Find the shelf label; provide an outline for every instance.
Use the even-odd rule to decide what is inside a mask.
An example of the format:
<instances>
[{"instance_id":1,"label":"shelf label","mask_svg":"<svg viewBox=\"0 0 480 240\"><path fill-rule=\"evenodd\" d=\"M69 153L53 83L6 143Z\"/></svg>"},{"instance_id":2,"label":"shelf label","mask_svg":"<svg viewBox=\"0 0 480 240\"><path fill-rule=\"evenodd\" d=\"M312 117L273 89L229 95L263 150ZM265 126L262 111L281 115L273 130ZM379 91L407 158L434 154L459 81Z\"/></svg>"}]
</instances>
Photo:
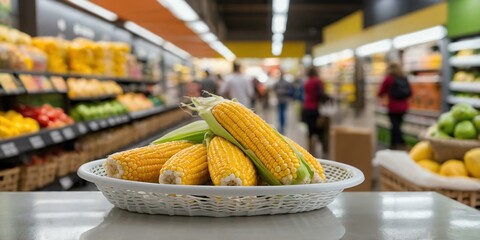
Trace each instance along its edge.
<instances>
[{"instance_id":1,"label":"shelf label","mask_svg":"<svg viewBox=\"0 0 480 240\"><path fill-rule=\"evenodd\" d=\"M122 121L123 123L128 122L128 116L124 115L125 116L121 116Z\"/></svg>"},{"instance_id":2,"label":"shelf label","mask_svg":"<svg viewBox=\"0 0 480 240\"><path fill-rule=\"evenodd\" d=\"M112 126L117 124L116 123L116 122L114 117L112 117L108 119L108 124Z\"/></svg>"},{"instance_id":3,"label":"shelf label","mask_svg":"<svg viewBox=\"0 0 480 240\"><path fill-rule=\"evenodd\" d=\"M93 130L91 131L95 131L99 129L98 123L95 121L91 121L93 122L89 122L89 127Z\"/></svg>"},{"instance_id":4,"label":"shelf label","mask_svg":"<svg viewBox=\"0 0 480 240\"><path fill-rule=\"evenodd\" d=\"M63 138L59 131L52 131L51 133L50 131L50 136L52 140L54 143L58 143L63 141Z\"/></svg>"},{"instance_id":5,"label":"shelf label","mask_svg":"<svg viewBox=\"0 0 480 240\"><path fill-rule=\"evenodd\" d=\"M65 177L63 177L59 179L59 182L63 189L65 190L69 189L73 186L73 182L71 178L67 176Z\"/></svg>"},{"instance_id":6,"label":"shelf label","mask_svg":"<svg viewBox=\"0 0 480 240\"><path fill-rule=\"evenodd\" d=\"M32 136L34 137L30 137L29 140L31 144L34 149L39 149L44 147L45 146L45 142L43 140L41 136Z\"/></svg>"},{"instance_id":7,"label":"shelf label","mask_svg":"<svg viewBox=\"0 0 480 240\"><path fill-rule=\"evenodd\" d=\"M18 155L19 151L14 142L10 142L1 145L0 148L3 152L5 157L9 157L13 156Z\"/></svg>"},{"instance_id":8,"label":"shelf label","mask_svg":"<svg viewBox=\"0 0 480 240\"><path fill-rule=\"evenodd\" d=\"M99 123L101 128L105 128L108 127L107 121L105 120L101 120Z\"/></svg>"},{"instance_id":9,"label":"shelf label","mask_svg":"<svg viewBox=\"0 0 480 240\"><path fill-rule=\"evenodd\" d=\"M88 131L87 130L84 124L83 123L79 123L77 126L78 130L80 133L80 134L84 134Z\"/></svg>"},{"instance_id":10,"label":"shelf label","mask_svg":"<svg viewBox=\"0 0 480 240\"><path fill-rule=\"evenodd\" d=\"M62 132L65 137L65 138L69 140L74 138L75 136L75 134L73 130L71 129L73 128L68 127L66 129L65 127L62 131Z\"/></svg>"}]
</instances>

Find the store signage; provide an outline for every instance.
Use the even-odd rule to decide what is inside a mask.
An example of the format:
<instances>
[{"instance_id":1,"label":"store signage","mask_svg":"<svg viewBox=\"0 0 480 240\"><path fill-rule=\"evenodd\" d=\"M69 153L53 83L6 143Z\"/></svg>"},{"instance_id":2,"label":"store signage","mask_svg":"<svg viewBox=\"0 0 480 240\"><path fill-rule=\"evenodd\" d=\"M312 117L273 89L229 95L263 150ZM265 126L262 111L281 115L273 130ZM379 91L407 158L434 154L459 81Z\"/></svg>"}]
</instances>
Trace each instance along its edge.
<instances>
[{"instance_id":1,"label":"store signage","mask_svg":"<svg viewBox=\"0 0 480 240\"><path fill-rule=\"evenodd\" d=\"M62 140L64 140L62 135L61 135L59 131L51 131L53 132L49 132L51 133L49 134L51 138L54 143L59 143L64 141Z\"/></svg>"},{"instance_id":2,"label":"store signage","mask_svg":"<svg viewBox=\"0 0 480 240\"><path fill-rule=\"evenodd\" d=\"M44 147L45 146L45 142L43 140L41 136L32 136L34 137L30 137L29 140L30 143L34 149L39 149Z\"/></svg>"},{"instance_id":3,"label":"store signage","mask_svg":"<svg viewBox=\"0 0 480 240\"><path fill-rule=\"evenodd\" d=\"M0 145L0 149L5 157L9 157L13 156L18 155L19 151L14 142L11 142L7 143Z\"/></svg>"}]
</instances>

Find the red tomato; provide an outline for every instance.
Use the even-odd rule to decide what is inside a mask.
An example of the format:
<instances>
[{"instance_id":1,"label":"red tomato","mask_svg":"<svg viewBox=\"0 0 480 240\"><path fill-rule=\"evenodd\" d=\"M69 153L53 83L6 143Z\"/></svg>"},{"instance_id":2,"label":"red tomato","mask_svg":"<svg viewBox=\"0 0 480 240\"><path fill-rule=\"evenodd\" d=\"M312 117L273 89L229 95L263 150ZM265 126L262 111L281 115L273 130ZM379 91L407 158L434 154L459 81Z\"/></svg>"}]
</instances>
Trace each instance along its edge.
<instances>
[{"instance_id":1,"label":"red tomato","mask_svg":"<svg viewBox=\"0 0 480 240\"><path fill-rule=\"evenodd\" d=\"M41 115L39 116L38 116L37 120L42 128L44 128L48 126L49 126L49 118L45 115Z\"/></svg>"}]
</instances>

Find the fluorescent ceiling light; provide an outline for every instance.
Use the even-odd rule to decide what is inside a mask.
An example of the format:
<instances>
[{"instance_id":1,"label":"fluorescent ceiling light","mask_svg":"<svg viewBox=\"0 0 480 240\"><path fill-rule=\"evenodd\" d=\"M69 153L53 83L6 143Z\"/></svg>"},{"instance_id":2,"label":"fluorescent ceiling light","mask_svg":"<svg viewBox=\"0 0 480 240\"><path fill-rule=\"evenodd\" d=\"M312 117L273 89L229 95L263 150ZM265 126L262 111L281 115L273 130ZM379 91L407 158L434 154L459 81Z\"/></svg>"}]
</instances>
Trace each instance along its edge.
<instances>
[{"instance_id":1,"label":"fluorescent ceiling light","mask_svg":"<svg viewBox=\"0 0 480 240\"><path fill-rule=\"evenodd\" d=\"M236 57L234 53L229 50L222 42L218 41L214 41L214 42L209 43L210 47L211 47L226 59L226 60L231 61L235 60Z\"/></svg>"},{"instance_id":2,"label":"fluorescent ceiling light","mask_svg":"<svg viewBox=\"0 0 480 240\"><path fill-rule=\"evenodd\" d=\"M390 39L386 39L382 40L371 43L361 46L356 49L356 54L361 57L371 55L377 53L387 52L391 49L392 45L392 43Z\"/></svg>"},{"instance_id":3,"label":"fluorescent ceiling light","mask_svg":"<svg viewBox=\"0 0 480 240\"><path fill-rule=\"evenodd\" d=\"M124 27L128 30L152 42L158 45L162 45L165 41L164 39L152 32L144 28L133 22L129 21L128 21L124 23Z\"/></svg>"},{"instance_id":4,"label":"fluorescent ceiling light","mask_svg":"<svg viewBox=\"0 0 480 240\"><path fill-rule=\"evenodd\" d=\"M346 49L338 53L336 54L338 54L338 58L339 60L343 60L351 58L354 56L354 53L352 49Z\"/></svg>"},{"instance_id":5,"label":"fluorescent ceiling light","mask_svg":"<svg viewBox=\"0 0 480 240\"><path fill-rule=\"evenodd\" d=\"M273 0L272 8L274 13L284 13L288 12L289 6L289 0Z\"/></svg>"},{"instance_id":6,"label":"fluorescent ceiling light","mask_svg":"<svg viewBox=\"0 0 480 240\"><path fill-rule=\"evenodd\" d=\"M187 24L191 30L198 34L201 34L209 32L209 27L204 22L199 20L199 21L188 22Z\"/></svg>"},{"instance_id":7,"label":"fluorescent ceiling light","mask_svg":"<svg viewBox=\"0 0 480 240\"><path fill-rule=\"evenodd\" d=\"M89 1L85 0L67 0L70 2L75 5L95 14L109 21L116 21L118 18L117 14L114 13Z\"/></svg>"},{"instance_id":8,"label":"fluorescent ceiling light","mask_svg":"<svg viewBox=\"0 0 480 240\"><path fill-rule=\"evenodd\" d=\"M219 39L212 33L206 33L201 35L200 36L200 37L203 41L208 43L211 42L217 41Z\"/></svg>"},{"instance_id":9,"label":"fluorescent ceiling light","mask_svg":"<svg viewBox=\"0 0 480 240\"><path fill-rule=\"evenodd\" d=\"M324 55L326 56L317 57L313 60L313 64L316 66L321 66L326 65L330 63L331 63L331 55Z\"/></svg>"},{"instance_id":10,"label":"fluorescent ceiling light","mask_svg":"<svg viewBox=\"0 0 480 240\"><path fill-rule=\"evenodd\" d=\"M272 45L272 54L275 56L279 56L282 52L283 45L282 42L273 42Z\"/></svg>"},{"instance_id":11,"label":"fluorescent ceiling light","mask_svg":"<svg viewBox=\"0 0 480 240\"><path fill-rule=\"evenodd\" d=\"M434 27L415 32L403 35L398 36L393 39L393 44L395 48L403 48L419 44L435 41L441 39L445 37L447 32L445 28L442 26L438 26Z\"/></svg>"},{"instance_id":12,"label":"fluorescent ceiling light","mask_svg":"<svg viewBox=\"0 0 480 240\"><path fill-rule=\"evenodd\" d=\"M274 14L273 18L272 19L272 32L275 33L279 33L283 34L285 31L286 30L287 16L286 14Z\"/></svg>"},{"instance_id":13,"label":"fluorescent ceiling light","mask_svg":"<svg viewBox=\"0 0 480 240\"><path fill-rule=\"evenodd\" d=\"M458 42L450 43L448 46L448 50L452 52L454 52L466 49L480 49L480 38L472 38L474 39L463 40Z\"/></svg>"},{"instance_id":14,"label":"fluorescent ceiling light","mask_svg":"<svg viewBox=\"0 0 480 240\"><path fill-rule=\"evenodd\" d=\"M272 40L273 42L277 41L282 42L284 39L284 35L280 33L276 33L272 35Z\"/></svg>"},{"instance_id":15,"label":"fluorescent ceiling light","mask_svg":"<svg viewBox=\"0 0 480 240\"><path fill-rule=\"evenodd\" d=\"M197 14L191 7L188 3L183 0L158 0L158 2L168 9L169 9L172 14L173 14L179 19L186 22L193 21L197 20L199 18Z\"/></svg>"},{"instance_id":16,"label":"fluorescent ceiling light","mask_svg":"<svg viewBox=\"0 0 480 240\"><path fill-rule=\"evenodd\" d=\"M190 57L191 55L187 52L180 48L170 42L166 42L163 46L165 49L181 57L186 58Z\"/></svg>"},{"instance_id":17,"label":"fluorescent ceiling light","mask_svg":"<svg viewBox=\"0 0 480 240\"><path fill-rule=\"evenodd\" d=\"M330 63L348 59L353 57L355 55L354 54L353 50L349 49L346 49L339 52L334 53L315 58L313 61L314 65L317 66L321 66L326 65Z\"/></svg>"}]
</instances>

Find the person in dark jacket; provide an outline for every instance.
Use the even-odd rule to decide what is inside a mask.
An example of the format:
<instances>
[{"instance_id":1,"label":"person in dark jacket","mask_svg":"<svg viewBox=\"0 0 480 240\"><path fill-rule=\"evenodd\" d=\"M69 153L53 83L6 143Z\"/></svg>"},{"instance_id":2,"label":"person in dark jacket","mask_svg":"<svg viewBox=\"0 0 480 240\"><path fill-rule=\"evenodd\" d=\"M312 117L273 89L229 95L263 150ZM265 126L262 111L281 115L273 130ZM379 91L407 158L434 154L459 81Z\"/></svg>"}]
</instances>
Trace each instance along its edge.
<instances>
[{"instance_id":1,"label":"person in dark jacket","mask_svg":"<svg viewBox=\"0 0 480 240\"><path fill-rule=\"evenodd\" d=\"M283 134L284 134L285 127L286 121L286 112L288 104L289 101L293 94L293 89L294 91L293 85L284 78L284 75L282 71L278 80L275 84L273 88L274 91L276 95L278 102L277 107L278 105L279 127L279 132Z\"/></svg>"},{"instance_id":2,"label":"person in dark jacket","mask_svg":"<svg viewBox=\"0 0 480 240\"><path fill-rule=\"evenodd\" d=\"M217 84L215 79L214 76L213 77L207 69L205 72L205 76L206 76L201 82L201 95L204 97L208 97L210 92L211 95L212 94L217 95Z\"/></svg>"},{"instance_id":3,"label":"person in dark jacket","mask_svg":"<svg viewBox=\"0 0 480 240\"><path fill-rule=\"evenodd\" d=\"M390 149L403 149L405 145L401 128L403 118L409 107L408 103L409 97L405 98L399 99L392 96L392 88L396 80L397 81L406 81L408 82L402 70L400 65L396 63L390 63L387 69L387 75L384 80L379 90L378 95L380 97L387 97L388 99L387 110L388 108L388 114L391 124Z\"/></svg>"}]
</instances>

